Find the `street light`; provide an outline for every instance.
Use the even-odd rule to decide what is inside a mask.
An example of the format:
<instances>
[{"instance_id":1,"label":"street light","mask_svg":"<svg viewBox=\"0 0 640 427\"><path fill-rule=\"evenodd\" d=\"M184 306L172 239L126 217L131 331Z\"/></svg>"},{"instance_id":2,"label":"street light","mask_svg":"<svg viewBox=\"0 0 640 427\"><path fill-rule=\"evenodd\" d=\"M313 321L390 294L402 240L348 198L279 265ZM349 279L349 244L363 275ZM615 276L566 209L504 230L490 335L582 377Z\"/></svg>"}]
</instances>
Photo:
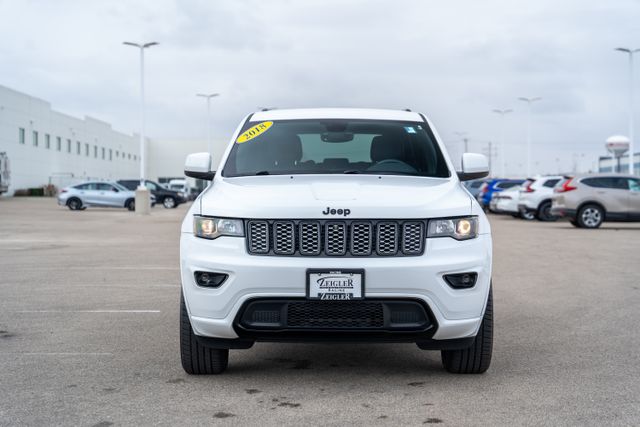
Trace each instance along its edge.
<instances>
[{"instance_id":1,"label":"street light","mask_svg":"<svg viewBox=\"0 0 640 427\"><path fill-rule=\"evenodd\" d=\"M145 152L144 148L145 136L145 111L144 88L144 49L151 47L159 44L156 42L152 42L141 44L130 42L123 42L124 45L132 46L138 48L140 52L140 117L141 121L140 138L140 185L136 194L136 200L135 207L136 213L146 214L149 213L150 199L149 193L144 184L145 174Z\"/></svg>"},{"instance_id":2,"label":"street light","mask_svg":"<svg viewBox=\"0 0 640 427\"><path fill-rule=\"evenodd\" d=\"M494 109L493 112L498 114L501 116L500 123L500 138L499 145L500 149L501 171L501 176L504 178L506 175L505 160L505 149L504 144L505 146L504 135L504 116L514 111L511 109Z\"/></svg>"},{"instance_id":3,"label":"street light","mask_svg":"<svg viewBox=\"0 0 640 427\"><path fill-rule=\"evenodd\" d=\"M518 100L522 101L527 103L528 107L527 118L527 177L531 177L531 110L532 112L531 104L542 99L541 97L534 97L530 98L524 97L519 97Z\"/></svg>"},{"instance_id":4,"label":"street light","mask_svg":"<svg viewBox=\"0 0 640 427\"><path fill-rule=\"evenodd\" d=\"M211 98L219 96L218 92L211 94L196 94L196 96L206 98L207 102L207 134L208 151L211 155L213 151L211 137L211 129L210 106L210 102Z\"/></svg>"},{"instance_id":5,"label":"street light","mask_svg":"<svg viewBox=\"0 0 640 427\"><path fill-rule=\"evenodd\" d=\"M629 106L628 104L629 111L628 136L630 141L629 146L629 174L635 174L634 165L634 125L633 121L634 107L634 98L633 94L634 90L633 79L633 54L640 51L640 49L633 49L621 48L619 47L614 50L629 54L628 55L629 59Z\"/></svg>"},{"instance_id":6,"label":"street light","mask_svg":"<svg viewBox=\"0 0 640 427\"><path fill-rule=\"evenodd\" d=\"M468 141L467 132L456 131L454 134L461 138L464 144L464 151L465 153L468 152Z\"/></svg>"}]
</instances>

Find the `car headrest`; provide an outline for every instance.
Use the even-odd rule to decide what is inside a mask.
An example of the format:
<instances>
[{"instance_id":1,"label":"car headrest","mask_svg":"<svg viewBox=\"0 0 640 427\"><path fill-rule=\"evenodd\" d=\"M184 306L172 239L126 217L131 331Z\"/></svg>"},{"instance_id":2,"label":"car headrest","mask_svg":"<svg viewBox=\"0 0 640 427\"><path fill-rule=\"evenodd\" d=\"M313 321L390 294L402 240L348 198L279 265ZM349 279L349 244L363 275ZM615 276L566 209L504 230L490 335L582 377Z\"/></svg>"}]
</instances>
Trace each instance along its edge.
<instances>
[{"instance_id":1,"label":"car headrest","mask_svg":"<svg viewBox=\"0 0 640 427\"><path fill-rule=\"evenodd\" d=\"M299 161L302 157L302 146L300 138L294 134L284 134L265 142L265 144L269 144L269 150L276 161L280 164L292 164Z\"/></svg>"},{"instance_id":2,"label":"car headrest","mask_svg":"<svg viewBox=\"0 0 640 427\"><path fill-rule=\"evenodd\" d=\"M404 156L402 142L401 140L385 135L380 135L373 138L370 150L370 154L372 161L376 162L389 159L403 160Z\"/></svg>"}]
</instances>

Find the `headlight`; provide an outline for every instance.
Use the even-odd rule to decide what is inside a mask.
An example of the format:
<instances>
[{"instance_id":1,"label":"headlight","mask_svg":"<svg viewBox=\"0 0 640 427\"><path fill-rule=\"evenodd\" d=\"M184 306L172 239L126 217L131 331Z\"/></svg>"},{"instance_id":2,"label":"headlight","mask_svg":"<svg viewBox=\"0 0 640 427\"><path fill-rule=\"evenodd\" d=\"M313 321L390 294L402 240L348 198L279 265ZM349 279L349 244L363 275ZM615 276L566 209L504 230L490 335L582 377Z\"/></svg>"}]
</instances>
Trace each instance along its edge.
<instances>
[{"instance_id":1,"label":"headlight","mask_svg":"<svg viewBox=\"0 0 640 427\"><path fill-rule=\"evenodd\" d=\"M475 238L477 235L478 223L478 217L464 217L462 218L439 219L429 220L428 232L427 237L451 237L457 240L465 240Z\"/></svg>"},{"instance_id":2,"label":"headlight","mask_svg":"<svg viewBox=\"0 0 640 427\"><path fill-rule=\"evenodd\" d=\"M240 237L244 236L244 232L243 221L239 219L218 218L208 217L194 216L194 235L198 237L209 239L215 239L221 236L233 236Z\"/></svg>"}]
</instances>

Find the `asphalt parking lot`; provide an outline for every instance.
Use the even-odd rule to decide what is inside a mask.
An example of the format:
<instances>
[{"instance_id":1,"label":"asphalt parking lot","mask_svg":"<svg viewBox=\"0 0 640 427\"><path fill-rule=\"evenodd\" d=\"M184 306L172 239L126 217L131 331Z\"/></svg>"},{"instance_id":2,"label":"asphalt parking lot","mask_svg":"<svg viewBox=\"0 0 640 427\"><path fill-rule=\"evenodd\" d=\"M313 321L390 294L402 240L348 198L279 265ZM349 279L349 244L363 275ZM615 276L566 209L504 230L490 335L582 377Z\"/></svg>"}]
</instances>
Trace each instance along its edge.
<instances>
[{"instance_id":1,"label":"asphalt parking lot","mask_svg":"<svg viewBox=\"0 0 640 427\"><path fill-rule=\"evenodd\" d=\"M640 267L640 226L636 224L607 224L598 230L577 230L567 223L538 223L493 216L495 341L493 364L484 376L455 376L441 368L439 352L423 352L414 345L256 344L251 350L231 351L228 371L223 376L191 377L184 373L179 362L178 329L179 288L178 227L187 207L171 210L155 207L150 217L140 217L124 210L89 209L78 213L57 207L53 199L15 199L0 199L0 425L77 425L81 426L210 424L249 425L425 425L638 425L640 421Z\"/></svg>"}]
</instances>

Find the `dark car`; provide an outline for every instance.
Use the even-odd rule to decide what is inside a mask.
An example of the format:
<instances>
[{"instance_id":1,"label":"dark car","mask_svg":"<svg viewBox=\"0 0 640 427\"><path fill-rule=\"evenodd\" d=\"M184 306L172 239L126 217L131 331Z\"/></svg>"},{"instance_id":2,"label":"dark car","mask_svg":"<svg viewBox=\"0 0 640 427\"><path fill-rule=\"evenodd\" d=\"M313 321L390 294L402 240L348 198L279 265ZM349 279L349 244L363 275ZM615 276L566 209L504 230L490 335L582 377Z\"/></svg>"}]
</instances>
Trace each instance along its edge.
<instances>
[{"instance_id":1,"label":"dark car","mask_svg":"<svg viewBox=\"0 0 640 427\"><path fill-rule=\"evenodd\" d=\"M498 192L521 185L525 180L519 179L492 179L482 184L476 198L483 208L488 209L492 197L494 193Z\"/></svg>"},{"instance_id":2,"label":"dark car","mask_svg":"<svg viewBox=\"0 0 640 427\"><path fill-rule=\"evenodd\" d=\"M475 198L478 194L482 186L482 184L488 181L483 179L484 180L475 180L467 181L463 183L471 195Z\"/></svg>"},{"instance_id":3,"label":"dark car","mask_svg":"<svg viewBox=\"0 0 640 427\"><path fill-rule=\"evenodd\" d=\"M179 192L167 189L159 184L149 180L145 180L145 185L155 197L157 203L161 203L166 208L174 208L186 201L185 195ZM133 191L139 186L140 180L131 179L129 180L118 180L117 183Z\"/></svg>"}]
</instances>

